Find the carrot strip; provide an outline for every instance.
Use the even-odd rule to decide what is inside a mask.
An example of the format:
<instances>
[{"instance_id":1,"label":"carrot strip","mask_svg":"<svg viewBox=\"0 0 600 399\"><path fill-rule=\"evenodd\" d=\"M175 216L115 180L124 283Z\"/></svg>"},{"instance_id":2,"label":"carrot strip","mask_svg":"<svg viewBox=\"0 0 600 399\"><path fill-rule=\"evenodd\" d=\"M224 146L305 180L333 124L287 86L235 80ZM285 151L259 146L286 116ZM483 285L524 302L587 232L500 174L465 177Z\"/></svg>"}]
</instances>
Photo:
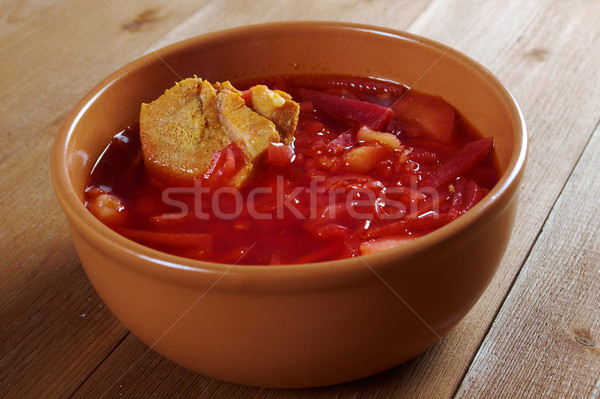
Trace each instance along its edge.
<instances>
[{"instance_id":1,"label":"carrot strip","mask_svg":"<svg viewBox=\"0 0 600 399\"><path fill-rule=\"evenodd\" d=\"M394 236L373 239L360 244L360 251L361 255L365 255L397 247L411 241L417 237L412 236L402 235L398 235Z\"/></svg>"},{"instance_id":2,"label":"carrot strip","mask_svg":"<svg viewBox=\"0 0 600 399\"><path fill-rule=\"evenodd\" d=\"M334 245L328 245L319 250L310 252L306 254L296 258L288 263L292 264L307 263L330 259L336 252L339 252L343 249L338 246Z\"/></svg>"},{"instance_id":3,"label":"carrot strip","mask_svg":"<svg viewBox=\"0 0 600 399\"><path fill-rule=\"evenodd\" d=\"M153 244L177 247L201 247L210 248L213 244L213 235L205 233L182 233L160 232L127 228L117 228L115 231L137 242L148 244Z\"/></svg>"}]
</instances>

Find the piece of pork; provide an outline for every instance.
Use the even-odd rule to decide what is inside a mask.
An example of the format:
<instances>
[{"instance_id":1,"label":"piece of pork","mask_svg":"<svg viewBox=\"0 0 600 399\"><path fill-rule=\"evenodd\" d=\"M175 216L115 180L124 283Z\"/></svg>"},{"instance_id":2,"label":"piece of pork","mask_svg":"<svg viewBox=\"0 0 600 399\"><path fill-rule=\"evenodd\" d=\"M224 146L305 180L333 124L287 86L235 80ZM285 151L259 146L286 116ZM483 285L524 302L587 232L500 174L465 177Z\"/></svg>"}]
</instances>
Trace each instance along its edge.
<instances>
[{"instance_id":1,"label":"piece of pork","mask_svg":"<svg viewBox=\"0 0 600 399\"><path fill-rule=\"evenodd\" d=\"M241 187L252 177L255 165L259 162L270 142L290 142L296 129L299 107L286 93L272 91L264 86L256 86L251 89L252 95L251 108L247 106L241 92L236 89L228 82L211 84L199 78L190 78L179 82L151 104L142 104L140 116L140 134L144 159L147 170L171 181L189 181L207 172L214 154L233 142L243 151L247 162L231 180L229 184L235 187Z\"/></svg>"},{"instance_id":2,"label":"piece of pork","mask_svg":"<svg viewBox=\"0 0 600 399\"><path fill-rule=\"evenodd\" d=\"M295 133L298 121L299 113L299 104L295 102L289 94L279 90L270 90L267 86L261 85L257 85L250 88L251 96L251 108L262 116L268 119L274 123L281 137L281 141L286 145L290 143Z\"/></svg>"},{"instance_id":3,"label":"piece of pork","mask_svg":"<svg viewBox=\"0 0 600 399\"><path fill-rule=\"evenodd\" d=\"M166 180L177 182L192 179L205 173L210 164L213 154L232 142L224 130L219 120L215 102L217 93L209 83L199 78L190 78L179 82L150 104L142 104L140 114L140 136L145 166L148 171Z\"/></svg>"},{"instance_id":4,"label":"piece of pork","mask_svg":"<svg viewBox=\"0 0 600 399\"><path fill-rule=\"evenodd\" d=\"M247 106L239 91L232 86L229 82L225 82L220 85L218 94L216 100L219 118L230 139L240 147L250 162L255 162L266 149L269 142L280 142L280 136L273 122L255 112Z\"/></svg>"}]
</instances>

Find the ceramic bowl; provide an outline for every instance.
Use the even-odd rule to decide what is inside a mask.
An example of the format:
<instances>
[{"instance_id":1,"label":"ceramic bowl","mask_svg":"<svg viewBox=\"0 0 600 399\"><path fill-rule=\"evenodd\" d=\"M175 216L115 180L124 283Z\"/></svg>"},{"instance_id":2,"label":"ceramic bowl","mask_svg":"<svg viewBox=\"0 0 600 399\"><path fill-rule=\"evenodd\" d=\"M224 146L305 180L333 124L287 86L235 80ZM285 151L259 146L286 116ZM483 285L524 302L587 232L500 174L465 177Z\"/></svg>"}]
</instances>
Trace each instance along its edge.
<instances>
[{"instance_id":1,"label":"ceramic bowl","mask_svg":"<svg viewBox=\"0 0 600 399\"><path fill-rule=\"evenodd\" d=\"M74 244L87 275L104 302L126 327L153 349L181 365L211 377L242 384L272 387L307 387L339 383L375 374L408 360L440 340L467 314L487 287L505 251L514 222L518 191L526 156L526 130L522 114L510 93L490 72L466 56L439 43L407 33L372 26L321 22L287 22L235 28L188 39L144 56L109 76L87 94L68 116L57 137L52 154L52 175L55 191L66 218ZM275 267L215 264L172 256L130 241L103 225L83 206L83 192L89 172L112 136L138 117L140 103L152 101L181 78L197 75L210 81L241 80L276 74L303 74L308 73L368 76L400 82L426 93L438 95L456 107L485 136L493 136L502 176L496 187L468 213L436 231L403 246L362 257L319 263Z\"/></svg>"}]
</instances>

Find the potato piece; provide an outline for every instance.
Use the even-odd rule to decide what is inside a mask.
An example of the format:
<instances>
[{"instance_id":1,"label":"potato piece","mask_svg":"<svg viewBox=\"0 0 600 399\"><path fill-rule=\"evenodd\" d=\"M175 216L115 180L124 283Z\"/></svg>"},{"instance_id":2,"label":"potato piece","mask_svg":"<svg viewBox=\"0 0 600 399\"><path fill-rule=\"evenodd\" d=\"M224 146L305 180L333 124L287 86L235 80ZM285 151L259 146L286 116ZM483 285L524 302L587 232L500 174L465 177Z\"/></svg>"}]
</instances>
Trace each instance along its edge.
<instances>
[{"instance_id":1,"label":"potato piece","mask_svg":"<svg viewBox=\"0 0 600 399\"><path fill-rule=\"evenodd\" d=\"M395 134L375 131L364 126L358 130L357 134L357 138L362 141L373 141L387 147L392 150L399 150L404 149L400 141Z\"/></svg>"},{"instance_id":2,"label":"potato piece","mask_svg":"<svg viewBox=\"0 0 600 399\"><path fill-rule=\"evenodd\" d=\"M364 145L359 147L354 147L344 154L342 158L346 165L347 169L354 173L367 173L373 168L384 158L388 155L388 150L382 146L377 145L375 146Z\"/></svg>"},{"instance_id":3,"label":"potato piece","mask_svg":"<svg viewBox=\"0 0 600 399\"><path fill-rule=\"evenodd\" d=\"M295 133L298 121L299 113L299 104L292 100L290 95L282 91L277 90L273 91L262 85L256 85L251 88L251 108L262 116L272 121L275 125L281 137L281 142L289 145Z\"/></svg>"},{"instance_id":4,"label":"potato piece","mask_svg":"<svg viewBox=\"0 0 600 399\"><path fill-rule=\"evenodd\" d=\"M126 219L125 208L125 203L120 198L113 194L100 192L98 195L92 197L87 205L88 209L100 220L107 225L114 226L121 224Z\"/></svg>"},{"instance_id":5,"label":"potato piece","mask_svg":"<svg viewBox=\"0 0 600 399\"><path fill-rule=\"evenodd\" d=\"M147 169L168 180L183 181L202 175L209 167L213 153L220 150L232 142L220 123L215 104L216 92L209 83L199 78L189 78L178 83L150 104L142 104L140 115L140 136L145 164Z\"/></svg>"}]
</instances>

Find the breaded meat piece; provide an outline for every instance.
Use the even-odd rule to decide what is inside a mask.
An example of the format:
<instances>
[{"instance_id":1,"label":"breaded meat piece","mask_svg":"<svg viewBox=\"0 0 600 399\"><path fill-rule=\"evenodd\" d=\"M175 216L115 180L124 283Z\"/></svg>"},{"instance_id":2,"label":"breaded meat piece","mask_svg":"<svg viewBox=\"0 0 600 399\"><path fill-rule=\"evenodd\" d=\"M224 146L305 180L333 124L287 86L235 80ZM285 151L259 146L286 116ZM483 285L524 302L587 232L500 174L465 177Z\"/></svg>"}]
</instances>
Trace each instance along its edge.
<instances>
[{"instance_id":1,"label":"breaded meat piece","mask_svg":"<svg viewBox=\"0 0 600 399\"><path fill-rule=\"evenodd\" d=\"M252 176L256 165L271 142L279 143L284 136L286 143L290 142L297 125L299 107L286 93L272 91L264 86L255 86L252 90L252 108L248 107L241 93L228 82L211 84L199 78L189 78L178 83L150 104L142 104L140 115L140 135L144 160L147 170L168 181L185 183L206 174L209 169L214 154L233 142L241 149L246 158L246 164L230 179L229 184L234 187L242 187Z\"/></svg>"},{"instance_id":2,"label":"breaded meat piece","mask_svg":"<svg viewBox=\"0 0 600 399\"><path fill-rule=\"evenodd\" d=\"M270 90L267 86L261 85L257 85L250 88L251 96L251 108L262 116L268 119L274 123L281 137L281 141L286 145L290 143L295 133L298 121L299 113L299 104L292 100L291 96L283 91L275 90Z\"/></svg>"},{"instance_id":3,"label":"breaded meat piece","mask_svg":"<svg viewBox=\"0 0 600 399\"><path fill-rule=\"evenodd\" d=\"M247 106L239 91L232 86L229 82L223 82L220 87L216 98L217 108L219 112L219 119L230 139L240 147L251 163L254 162L267 148L268 142L280 142L280 136L274 123L255 112Z\"/></svg>"},{"instance_id":4,"label":"breaded meat piece","mask_svg":"<svg viewBox=\"0 0 600 399\"><path fill-rule=\"evenodd\" d=\"M225 132L219 120L215 102L217 94L211 84L199 78L190 78L179 82L150 104L142 104L140 115L140 136L145 166L151 172L170 181L185 181L204 174L209 167L213 154L232 142Z\"/></svg>"}]
</instances>

